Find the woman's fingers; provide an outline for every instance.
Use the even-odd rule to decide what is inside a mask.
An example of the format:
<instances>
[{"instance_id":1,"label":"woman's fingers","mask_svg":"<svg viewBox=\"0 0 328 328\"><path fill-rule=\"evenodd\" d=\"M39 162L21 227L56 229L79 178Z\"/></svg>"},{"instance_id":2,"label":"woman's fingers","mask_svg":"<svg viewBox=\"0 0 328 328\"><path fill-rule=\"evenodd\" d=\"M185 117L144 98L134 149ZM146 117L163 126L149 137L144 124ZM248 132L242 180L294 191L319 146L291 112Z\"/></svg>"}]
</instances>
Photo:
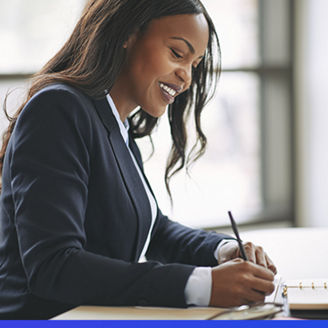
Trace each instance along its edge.
<instances>
[{"instance_id":1,"label":"woman's fingers","mask_svg":"<svg viewBox=\"0 0 328 328\"><path fill-rule=\"evenodd\" d=\"M277 269L272 261L261 246L257 246L250 242L245 242L244 245L245 251L249 261L269 269L270 270L275 274L277 273Z\"/></svg>"},{"instance_id":2,"label":"woman's fingers","mask_svg":"<svg viewBox=\"0 0 328 328\"><path fill-rule=\"evenodd\" d=\"M269 270L261 266L252 263L248 261L244 261L240 259L234 259L234 260L226 262L212 269L212 288L210 305L215 306L220 306L224 307L237 306L244 304L248 304L263 301L265 296L271 293L274 289L273 281L274 277L273 273Z\"/></svg>"}]
</instances>

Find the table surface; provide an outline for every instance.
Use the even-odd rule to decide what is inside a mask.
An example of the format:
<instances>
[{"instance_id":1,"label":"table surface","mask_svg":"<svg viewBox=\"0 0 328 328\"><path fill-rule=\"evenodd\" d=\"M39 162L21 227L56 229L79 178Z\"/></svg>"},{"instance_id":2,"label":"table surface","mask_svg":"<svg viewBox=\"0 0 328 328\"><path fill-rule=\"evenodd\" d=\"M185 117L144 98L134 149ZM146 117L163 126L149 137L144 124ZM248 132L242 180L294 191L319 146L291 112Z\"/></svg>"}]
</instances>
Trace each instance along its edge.
<instances>
[{"instance_id":1,"label":"table surface","mask_svg":"<svg viewBox=\"0 0 328 328\"><path fill-rule=\"evenodd\" d=\"M282 228L280 229L272 229L242 232L240 234L243 241L251 241L255 244L263 246L266 252L276 265L279 274L285 279L320 278L328 278L328 263L327 259L328 243L328 228Z\"/></svg>"}]
</instances>

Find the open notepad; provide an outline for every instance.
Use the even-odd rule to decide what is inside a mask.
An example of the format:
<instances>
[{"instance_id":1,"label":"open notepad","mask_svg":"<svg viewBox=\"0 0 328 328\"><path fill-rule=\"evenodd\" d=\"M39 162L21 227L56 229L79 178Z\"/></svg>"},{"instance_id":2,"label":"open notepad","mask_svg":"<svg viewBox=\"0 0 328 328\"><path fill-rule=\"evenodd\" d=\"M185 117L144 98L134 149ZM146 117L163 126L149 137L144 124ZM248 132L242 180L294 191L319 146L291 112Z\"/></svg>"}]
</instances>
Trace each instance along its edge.
<instances>
[{"instance_id":1,"label":"open notepad","mask_svg":"<svg viewBox=\"0 0 328 328\"><path fill-rule=\"evenodd\" d=\"M314 279L312 280L308 279L300 280L288 280L284 282L285 287L284 291L287 295L290 310L328 310L328 279Z\"/></svg>"}]
</instances>

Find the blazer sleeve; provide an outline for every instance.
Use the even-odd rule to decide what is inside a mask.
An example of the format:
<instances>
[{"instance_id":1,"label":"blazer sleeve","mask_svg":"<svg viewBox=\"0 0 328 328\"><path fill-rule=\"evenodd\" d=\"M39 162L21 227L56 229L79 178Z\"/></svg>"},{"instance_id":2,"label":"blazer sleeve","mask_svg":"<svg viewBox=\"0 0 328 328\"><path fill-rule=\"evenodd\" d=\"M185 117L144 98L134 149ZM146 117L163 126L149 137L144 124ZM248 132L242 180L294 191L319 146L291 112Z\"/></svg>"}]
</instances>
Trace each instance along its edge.
<instances>
[{"instance_id":1,"label":"blazer sleeve","mask_svg":"<svg viewBox=\"0 0 328 328\"><path fill-rule=\"evenodd\" d=\"M127 305L186 306L184 296L184 287L194 267L189 265L177 264L164 265L154 261L143 263L132 263L95 254L85 250L86 236L84 225L86 207L88 196L88 186L93 139L91 118L86 107L91 105L84 102L81 95L58 88L42 92L33 98L24 109L18 120L11 139L11 148L8 154L8 162L10 166L11 185L15 210L14 218L20 254L29 289L32 294L44 299L68 303L74 306L82 304L103 305ZM162 225L166 225L164 219Z\"/></svg>"},{"instance_id":2,"label":"blazer sleeve","mask_svg":"<svg viewBox=\"0 0 328 328\"><path fill-rule=\"evenodd\" d=\"M214 256L214 252L219 242L223 239L235 239L232 237L225 234L213 232L209 232L199 229L193 229L180 224L171 220L166 216L163 215L159 209L156 225L153 232L151 242L147 254L147 259L155 259L164 263L172 263L176 262L195 265L198 266L214 266L218 265L217 259Z\"/></svg>"}]
</instances>

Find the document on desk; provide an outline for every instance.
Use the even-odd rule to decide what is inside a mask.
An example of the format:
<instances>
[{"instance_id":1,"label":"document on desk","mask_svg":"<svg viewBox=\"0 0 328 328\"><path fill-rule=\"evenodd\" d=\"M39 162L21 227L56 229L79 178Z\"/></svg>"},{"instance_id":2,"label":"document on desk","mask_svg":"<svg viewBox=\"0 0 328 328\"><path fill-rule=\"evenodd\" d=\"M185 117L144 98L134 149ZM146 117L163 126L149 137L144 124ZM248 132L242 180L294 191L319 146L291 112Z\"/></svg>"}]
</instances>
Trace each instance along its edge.
<instances>
[{"instance_id":1,"label":"document on desk","mask_svg":"<svg viewBox=\"0 0 328 328\"><path fill-rule=\"evenodd\" d=\"M287 302L287 301L284 297L283 293L284 289L283 290L284 285L284 281L282 277L280 275L276 275L274 281L275 288L273 293L265 297L265 303L274 303L283 304Z\"/></svg>"},{"instance_id":2,"label":"document on desk","mask_svg":"<svg viewBox=\"0 0 328 328\"><path fill-rule=\"evenodd\" d=\"M210 320L226 310L222 308L206 307L172 308L156 307L140 307L136 306L124 307L89 306L88 306L80 306L53 318L53 320Z\"/></svg>"}]
</instances>

